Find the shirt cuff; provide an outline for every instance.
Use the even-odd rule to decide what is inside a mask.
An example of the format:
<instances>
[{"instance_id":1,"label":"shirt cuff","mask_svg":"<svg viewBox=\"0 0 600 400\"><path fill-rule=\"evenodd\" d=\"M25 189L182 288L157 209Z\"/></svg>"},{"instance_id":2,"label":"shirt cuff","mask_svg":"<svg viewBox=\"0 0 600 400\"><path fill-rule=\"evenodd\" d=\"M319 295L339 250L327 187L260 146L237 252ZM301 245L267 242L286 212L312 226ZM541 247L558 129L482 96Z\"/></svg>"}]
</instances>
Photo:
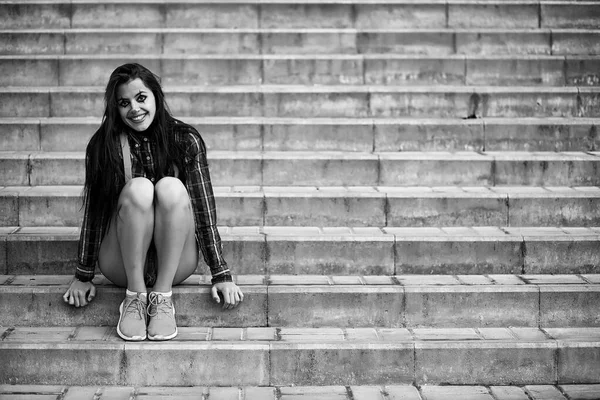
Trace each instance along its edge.
<instances>
[{"instance_id":1,"label":"shirt cuff","mask_svg":"<svg viewBox=\"0 0 600 400\"><path fill-rule=\"evenodd\" d=\"M213 277L212 278L212 285L223 282L233 282L231 274L228 272L227 272Z\"/></svg>"}]
</instances>

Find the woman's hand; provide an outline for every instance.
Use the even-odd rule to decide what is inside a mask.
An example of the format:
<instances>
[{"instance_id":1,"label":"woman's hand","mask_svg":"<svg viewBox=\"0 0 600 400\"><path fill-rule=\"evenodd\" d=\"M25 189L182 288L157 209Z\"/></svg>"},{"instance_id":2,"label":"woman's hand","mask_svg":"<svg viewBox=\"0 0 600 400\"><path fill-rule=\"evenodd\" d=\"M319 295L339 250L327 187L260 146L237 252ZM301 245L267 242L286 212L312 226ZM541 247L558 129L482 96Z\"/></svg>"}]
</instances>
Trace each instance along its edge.
<instances>
[{"instance_id":1,"label":"woman's hand","mask_svg":"<svg viewBox=\"0 0 600 400\"><path fill-rule=\"evenodd\" d=\"M71 283L69 288L63 296L63 300L67 303L76 307L81 307L85 306L94 299L96 292L95 286L90 282L82 282L75 278Z\"/></svg>"},{"instance_id":2,"label":"woman's hand","mask_svg":"<svg viewBox=\"0 0 600 400\"><path fill-rule=\"evenodd\" d=\"M244 296L241 290L235 283L231 282L221 282L213 285L211 291L213 299L216 303L220 303L221 301L219 297L218 292L222 293L224 302L223 303L223 309L234 309L237 305L243 301Z\"/></svg>"}]
</instances>

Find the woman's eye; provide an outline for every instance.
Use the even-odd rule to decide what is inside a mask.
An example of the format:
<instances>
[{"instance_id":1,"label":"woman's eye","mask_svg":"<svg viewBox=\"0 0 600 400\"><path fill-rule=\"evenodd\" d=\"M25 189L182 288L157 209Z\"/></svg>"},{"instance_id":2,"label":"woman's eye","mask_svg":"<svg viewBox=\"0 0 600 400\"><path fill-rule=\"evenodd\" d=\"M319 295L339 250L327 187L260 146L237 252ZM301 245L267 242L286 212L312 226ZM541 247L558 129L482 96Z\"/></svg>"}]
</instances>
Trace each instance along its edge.
<instances>
[{"instance_id":1,"label":"woman's eye","mask_svg":"<svg viewBox=\"0 0 600 400\"><path fill-rule=\"evenodd\" d=\"M139 95L141 96L138 96L137 101L140 102L144 102L146 98L147 97L143 95Z\"/></svg>"},{"instance_id":2,"label":"woman's eye","mask_svg":"<svg viewBox=\"0 0 600 400\"><path fill-rule=\"evenodd\" d=\"M119 106L123 108L127 107L129 104L129 102L127 101L121 101L120 103L119 101Z\"/></svg>"}]
</instances>

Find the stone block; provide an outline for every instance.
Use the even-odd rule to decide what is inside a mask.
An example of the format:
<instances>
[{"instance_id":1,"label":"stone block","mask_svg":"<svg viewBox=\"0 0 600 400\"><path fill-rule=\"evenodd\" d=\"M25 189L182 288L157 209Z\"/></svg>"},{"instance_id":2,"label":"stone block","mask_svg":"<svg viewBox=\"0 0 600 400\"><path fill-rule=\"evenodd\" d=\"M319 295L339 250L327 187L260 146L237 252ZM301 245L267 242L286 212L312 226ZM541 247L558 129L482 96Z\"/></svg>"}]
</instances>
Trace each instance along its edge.
<instances>
[{"instance_id":1,"label":"stone block","mask_svg":"<svg viewBox=\"0 0 600 400\"><path fill-rule=\"evenodd\" d=\"M5 86L53 86L58 84L58 64L57 60L31 59L0 59L0 85Z\"/></svg>"},{"instance_id":2,"label":"stone block","mask_svg":"<svg viewBox=\"0 0 600 400\"><path fill-rule=\"evenodd\" d=\"M551 47L550 31L523 30L525 31L497 32L460 32L456 33L456 53L473 56L474 55L544 55L556 54Z\"/></svg>"},{"instance_id":3,"label":"stone block","mask_svg":"<svg viewBox=\"0 0 600 400\"><path fill-rule=\"evenodd\" d=\"M453 35L445 32L359 32L356 37L356 41L357 53L364 54L376 53L424 55L441 56L450 55L455 53L453 43Z\"/></svg>"},{"instance_id":4,"label":"stone block","mask_svg":"<svg viewBox=\"0 0 600 400\"><path fill-rule=\"evenodd\" d=\"M570 117L577 116L577 95L570 89L564 89L560 88L556 90L525 91L513 92L503 90L493 93L476 93L473 98L478 97L480 100L481 109L476 107L476 115L484 117ZM478 102L472 101L473 105Z\"/></svg>"},{"instance_id":5,"label":"stone block","mask_svg":"<svg viewBox=\"0 0 600 400\"><path fill-rule=\"evenodd\" d=\"M375 92L371 93L370 102L371 116L376 117L419 117L428 118L432 117L441 118L459 118L466 117L469 113L470 100L472 96L470 93L462 91L446 90L445 92L437 91L408 91L400 90L395 92Z\"/></svg>"},{"instance_id":6,"label":"stone block","mask_svg":"<svg viewBox=\"0 0 600 400\"><path fill-rule=\"evenodd\" d=\"M445 6L440 3L430 2L425 4L421 4L412 2L404 3L376 4L355 4L356 19L354 28L363 30L384 29L431 28L446 28L446 13Z\"/></svg>"},{"instance_id":7,"label":"stone block","mask_svg":"<svg viewBox=\"0 0 600 400\"><path fill-rule=\"evenodd\" d=\"M162 82L165 85L255 85L260 84L262 80L261 73L261 61L256 59L207 59L203 58L171 59L161 59Z\"/></svg>"},{"instance_id":8,"label":"stone block","mask_svg":"<svg viewBox=\"0 0 600 400\"><path fill-rule=\"evenodd\" d=\"M17 185L20 186L27 186L30 184L29 177L29 172L28 168L29 164L29 155L24 153L10 152L2 152L0 155L0 185L5 186Z\"/></svg>"},{"instance_id":9,"label":"stone block","mask_svg":"<svg viewBox=\"0 0 600 400\"><path fill-rule=\"evenodd\" d=\"M263 113L261 104L263 96L261 93L239 91L241 92L229 92L201 91L199 92L180 92L167 94L167 98L172 111L179 115L189 117L220 117L224 116L233 117L248 117L259 116Z\"/></svg>"},{"instance_id":10,"label":"stone block","mask_svg":"<svg viewBox=\"0 0 600 400\"><path fill-rule=\"evenodd\" d=\"M373 185L377 180L377 170L378 160L374 157L360 158L345 158L336 157L324 158L311 158L307 157L297 158L271 157L266 154L263 163L263 185L272 186L288 186L292 185L303 186L311 185L322 186L338 186L351 185L364 186Z\"/></svg>"},{"instance_id":11,"label":"stone block","mask_svg":"<svg viewBox=\"0 0 600 400\"><path fill-rule=\"evenodd\" d=\"M535 400L567 400L562 394L556 387L549 385L529 385L524 387L528 394Z\"/></svg>"},{"instance_id":12,"label":"stone block","mask_svg":"<svg viewBox=\"0 0 600 400\"><path fill-rule=\"evenodd\" d=\"M55 121L45 121L40 124L40 144L41 150L48 152L58 152L63 151L84 152L89 141L93 134L100 127L100 121L87 123L75 123Z\"/></svg>"},{"instance_id":13,"label":"stone block","mask_svg":"<svg viewBox=\"0 0 600 400\"><path fill-rule=\"evenodd\" d=\"M386 222L385 213L385 197L380 194L371 195L347 193L334 193L322 195L318 193L307 192L306 194L298 196L290 196L283 194L266 195L264 221L264 225L303 226L350 226L354 227L369 226L384 226Z\"/></svg>"},{"instance_id":14,"label":"stone block","mask_svg":"<svg viewBox=\"0 0 600 400\"><path fill-rule=\"evenodd\" d=\"M597 305L600 300L600 287L593 285L540 285L540 325L546 327L600 327L600 316Z\"/></svg>"},{"instance_id":15,"label":"stone block","mask_svg":"<svg viewBox=\"0 0 600 400\"><path fill-rule=\"evenodd\" d=\"M466 59L467 69L466 83L470 85L492 85L511 86L526 85L561 86L565 84L564 67L565 59L547 58L538 57L534 58L520 59L496 58L474 59Z\"/></svg>"},{"instance_id":16,"label":"stone block","mask_svg":"<svg viewBox=\"0 0 600 400\"><path fill-rule=\"evenodd\" d=\"M311 117L345 117L352 118L369 116L369 109L368 94L359 92L299 92L293 93L285 92L264 94L264 106L263 111L265 117Z\"/></svg>"},{"instance_id":17,"label":"stone block","mask_svg":"<svg viewBox=\"0 0 600 400\"><path fill-rule=\"evenodd\" d=\"M376 85L429 85L434 84L457 85L461 85L465 84L465 62L463 59L447 58L442 59L428 58L406 58L408 57L387 58L371 57L367 56L365 59L365 83Z\"/></svg>"},{"instance_id":18,"label":"stone block","mask_svg":"<svg viewBox=\"0 0 600 400\"><path fill-rule=\"evenodd\" d=\"M600 391L600 384L590 384L588 385L561 385L560 387L562 391L568 395L570 399L575 400L591 400L595 399Z\"/></svg>"},{"instance_id":19,"label":"stone block","mask_svg":"<svg viewBox=\"0 0 600 400\"><path fill-rule=\"evenodd\" d=\"M334 58L330 57L326 59L324 58L268 58L263 60L263 75L265 84L321 85L363 84L363 60L357 57L349 58Z\"/></svg>"},{"instance_id":20,"label":"stone block","mask_svg":"<svg viewBox=\"0 0 600 400\"><path fill-rule=\"evenodd\" d=\"M552 343L512 343L483 341L479 342L467 341L469 342L415 342L416 352L416 385L435 384L466 385L520 385L528 383L542 384L555 381L556 371L555 357L556 353L556 345Z\"/></svg>"},{"instance_id":21,"label":"stone block","mask_svg":"<svg viewBox=\"0 0 600 400\"><path fill-rule=\"evenodd\" d=\"M260 36L258 33L248 32L224 31L220 32L166 32L163 34L164 50L164 54L259 54L260 50Z\"/></svg>"},{"instance_id":22,"label":"stone block","mask_svg":"<svg viewBox=\"0 0 600 400\"><path fill-rule=\"evenodd\" d=\"M65 29L70 28L70 6L67 4L11 4L10 3L0 5L0 25L5 29Z\"/></svg>"},{"instance_id":23,"label":"stone block","mask_svg":"<svg viewBox=\"0 0 600 400\"><path fill-rule=\"evenodd\" d=\"M539 6L533 3L527 4L518 4L514 3L500 4L471 3L461 4L456 4L450 3L448 6L448 28L488 28L517 29L519 28L532 29L539 27Z\"/></svg>"},{"instance_id":24,"label":"stone block","mask_svg":"<svg viewBox=\"0 0 600 400\"><path fill-rule=\"evenodd\" d=\"M488 327L521 326L527 327L538 326L539 304L539 295L536 287L524 286L466 286L458 285L442 287L428 286L405 287L406 311L406 325L410 327L462 327L467 326Z\"/></svg>"},{"instance_id":25,"label":"stone block","mask_svg":"<svg viewBox=\"0 0 600 400\"><path fill-rule=\"evenodd\" d=\"M385 389L388 395L388 400L422 400L418 391L414 386L402 385L403 386L397 385L386 385Z\"/></svg>"},{"instance_id":26,"label":"stone block","mask_svg":"<svg viewBox=\"0 0 600 400\"><path fill-rule=\"evenodd\" d=\"M600 179L595 173L598 167L598 161L592 158L561 156L535 157L528 157L512 156L508 154L504 157L496 153L495 172L495 185L551 186L584 186L597 185Z\"/></svg>"},{"instance_id":27,"label":"stone block","mask_svg":"<svg viewBox=\"0 0 600 400\"><path fill-rule=\"evenodd\" d=\"M37 33L39 32L14 32L0 32L0 43L3 43L3 47L0 50L0 55L28 55L30 54L41 55L64 54L65 46L63 33L59 32Z\"/></svg>"},{"instance_id":28,"label":"stone block","mask_svg":"<svg viewBox=\"0 0 600 400\"><path fill-rule=\"evenodd\" d=\"M548 194L541 196L523 196L515 195L509 196L510 209L509 216L509 226L561 226L565 227L574 226L583 227L600 225L600 196L593 196L585 197L574 194L570 198L568 193L562 196L549 197L553 194Z\"/></svg>"},{"instance_id":29,"label":"stone block","mask_svg":"<svg viewBox=\"0 0 600 400\"><path fill-rule=\"evenodd\" d=\"M0 117L4 118L25 117L35 117L37 118L50 116L50 96L48 92L11 92L8 90L0 92Z\"/></svg>"},{"instance_id":30,"label":"stone block","mask_svg":"<svg viewBox=\"0 0 600 400\"><path fill-rule=\"evenodd\" d=\"M222 234L223 252L224 257L231 265L237 275L263 275L267 273L265 266L266 255L267 249L264 237L249 237L223 236Z\"/></svg>"},{"instance_id":31,"label":"stone block","mask_svg":"<svg viewBox=\"0 0 600 400\"><path fill-rule=\"evenodd\" d=\"M30 226L79 226L83 218L82 206L83 206L81 195L82 188L78 186L60 187L52 186L50 187L38 187L31 190L19 198L19 224L21 227Z\"/></svg>"},{"instance_id":32,"label":"stone block","mask_svg":"<svg viewBox=\"0 0 600 400\"><path fill-rule=\"evenodd\" d=\"M516 124L486 121L485 126L485 147L487 151L591 151L600 147L600 138L597 134L597 127L592 124L570 124L550 123L543 121L532 123Z\"/></svg>"},{"instance_id":33,"label":"stone block","mask_svg":"<svg viewBox=\"0 0 600 400\"><path fill-rule=\"evenodd\" d=\"M142 6L138 4L114 3L91 3L79 4L75 3L72 7L71 28L83 28L87 29L98 28L120 28L124 27L131 28L158 28L162 27L163 17L162 6L158 4L147 3ZM135 15L135 19L131 17Z\"/></svg>"},{"instance_id":34,"label":"stone block","mask_svg":"<svg viewBox=\"0 0 600 400\"><path fill-rule=\"evenodd\" d=\"M598 107L600 104L600 95L595 88L589 87L582 87L579 89L578 100L578 112L575 116L586 117L600 117L600 111L598 111Z\"/></svg>"},{"instance_id":35,"label":"stone block","mask_svg":"<svg viewBox=\"0 0 600 400\"><path fill-rule=\"evenodd\" d=\"M425 400L442 400L452 398L458 398L466 400L495 400L495 398L490 394L488 389L482 386L423 386L421 392Z\"/></svg>"},{"instance_id":36,"label":"stone block","mask_svg":"<svg viewBox=\"0 0 600 400\"><path fill-rule=\"evenodd\" d=\"M8 190L4 189L0 189L0 226L5 227L15 226L19 226L19 207L18 198L19 192L15 191L15 192Z\"/></svg>"},{"instance_id":37,"label":"stone block","mask_svg":"<svg viewBox=\"0 0 600 400\"><path fill-rule=\"evenodd\" d=\"M59 86L98 86L105 88L111 74L117 67L130 62L140 62L147 68L157 75L161 75L160 60L156 59L146 58L141 60L137 58L113 57L109 54L104 58L97 58L86 56L81 56L77 58L63 58L59 59ZM165 84L164 78L160 83Z\"/></svg>"},{"instance_id":38,"label":"stone block","mask_svg":"<svg viewBox=\"0 0 600 400\"><path fill-rule=\"evenodd\" d=\"M595 55L600 53L600 33L597 31L587 31L589 32L572 30L573 31L554 31L552 35L552 54L559 55Z\"/></svg>"},{"instance_id":39,"label":"stone block","mask_svg":"<svg viewBox=\"0 0 600 400\"><path fill-rule=\"evenodd\" d=\"M541 4L541 27L546 28L563 29L567 28L586 29L597 29L600 16L600 11L596 5L592 3L569 4L565 2L555 4L549 3Z\"/></svg>"},{"instance_id":40,"label":"stone block","mask_svg":"<svg viewBox=\"0 0 600 400\"><path fill-rule=\"evenodd\" d=\"M567 57L566 62L566 85L583 86L600 86L600 59L593 57Z\"/></svg>"},{"instance_id":41,"label":"stone block","mask_svg":"<svg viewBox=\"0 0 600 400\"><path fill-rule=\"evenodd\" d=\"M265 32L261 34L261 46L262 54L357 54L357 38L355 33L350 33L343 31L335 31L333 32Z\"/></svg>"},{"instance_id":42,"label":"stone block","mask_svg":"<svg viewBox=\"0 0 600 400\"><path fill-rule=\"evenodd\" d=\"M170 3L165 11L165 27L172 28L196 28L211 29L215 28L222 29L226 28L247 29L255 29L259 28L259 7L255 4L239 4L223 2L223 3L188 3Z\"/></svg>"},{"instance_id":43,"label":"stone block","mask_svg":"<svg viewBox=\"0 0 600 400\"><path fill-rule=\"evenodd\" d=\"M226 124L216 123L212 124L196 123L191 118L188 122L196 128L201 134L209 151L211 150L228 151L262 151L262 127L258 122L254 123L224 123Z\"/></svg>"},{"instance_id":44,"label":"stone block","mask_svg":"<svg viewBox=\"0 0 600 400\"><path fill-rule=\"evenodd\" d=\"M596 237L570 237L525 237L525 261L524 259L525 272L529 274L548 274L569 273L573 274L586 273L595 273L600 263L600 254L597 252L600 245L600 238Z\"/></svg>"},{"instance_id":45,"label":"stone block","mask_svg":"<svg viewBox=\"0 0 600 400\"><path fill-rule=\"evenodd\" d=\"M4 151L36 151L40 150L40 126L38 122L24 120L15 122L1 123L0 121L0 148Z\"/></svg>"},{"instance_id":46,"label":"stone block","mask_svg":"<svg viewBox=\"0 0 600 400\"><path fill-rule=\"evenodd\" d=\"M162 34L157 32L129 32L125 34L117 30L107 31L82 31L72 30L65 33L65 50L64 54L103 54L110 55L121 54L125 55L134 54L146 54L150 53L159 54L162 52Z\"/></svg>"},{"instance_id":47,"label":"stone block","mask_svg":"<svg viewBox=\"0 0 600 400\"><path fill-rule=\"evenodd\" d=\"M513 386L490 386L490 392L494 395L496 399L501 400L531 400L522 388Z\"/></svg>"},{"instance_id":48,"label":"stone block","mask_svg":"<svg viewBox=\"0 0 600 400\"><path fill-rule=\"evenodd\" d=\"M450 238L445 239L431 238L397 238L395 246L396 262L396 274L487 274L491 273L504 274L512 274L521 272L523 263L522 246L522 241L514 237L506 239L492 238L470 239Z\"/></svg>"},{"instance_id":49,"label":"stone block","mask_svg":"<svg viewBox=\"0 0 600 400\"><path fill-rule=\"evenodd\" d=\"M386 241L378 238L345 237L341 238L321 238L317 240L309 237L298 240L293 237L288 238L273 236L267 236L268 257L266 263L266 268L269 274L312 274L335 275L392 275L394 271L394 251L393 237L388 237Z\"/></svg>"},{"instance_id":50,"label":"stone block","mask_svg":"<svg viewBox=\"0 0 600 400\"><path fill-rule=\"evenodd\" d=\"M40 185L83 185L85 172L84 162L85 162L83 153L72 154L66 153L59 155L48 153L45 154L41 153L38 155L34 155L30 162L30 184L35 186Z\"/></svg>"},{"instance_id":51,"label":"stone block","mask_svg":"<svg viewBox=\"0 0 600 400\"><path fill-rule=\"evenodd\" d=\"M259 22L260 28L272 29L276 28L295 29L314 29L318 28L337 29L346 29L354 27L353 5L349 4L328 4L311 3L307 4L266 4L261 7Z\"/></svg>"},{"instance_id":52,"label":"stone block","mask_svg":"<svg viewBox=\"0 0 600 400\"><path fill-rule=\"evenodd\" d=\"M411 383L413 379L414 352L412 344L408 343L384 344L365 344L337 343L333 344L309 343L273 343L271 347L271 367L270 371L271 385L329 385L333 384L344 385L404 384Z\"/></svg>"},{"instance_id":53,"label":"stone block","mask_svg":"<svg viewBox=\"0 0 600 400\"><path fill-rule=\"evenodd\" d=\"M104 102L104 93L99 89L93 89L91 90L66 92L68 91L56 91L50 93L50 116L55 117L100 117L105 109Z\"/></svg>"},{"instance_id":54,"label":"stone block","mask_svg":"<svg viewBox=\"0 0 600 400\"><path fill-rule=\"evenodd\" d=\"M299 123L281 124L264 124L264 151L337 151L360 152L371 152L373 148L373 126L369 123L362 124L357 121L349 122L337 122L328 124L316 122L303 124L299 120Z\"/></svg>"},{"instance_id":55,"label":"stone block","mask_svg":"<svg viewBox=\"0 0 600 400\"><path fill-rule=\"evenodd\" d=\"M48 275L72 275L78 265L77 256L77 249L78 243L75 235L38 235L16 234L10 236L6 243L7 249L7 272L11 274L22 275L20 274L33 275L43 274Z\"/></svg>"},{"instance_id":56,"label":"stone block","mask_svg":"<svg viewBox=\"0 0 600 400\"><path fill-rule=\"evenodd\" d=\"M218 214L218 221L220 225L235 226L256 226L263 225L264 221L264 209L265 205L263 194L259 193L217 193L215 197Z\"/></svg>"},{"instance_id":57,"label":"stone block","mask_svg":"<svg viewBox=\"0 0 600 400\"><path fill-rule=\"evenodd\" d=\"M485 157L475 157L463 158L459 156L446 157L442 156L420 157L419 155L382 153L380 157L381 161L379 184L386 186L416 186L421 185L432 186L453 185L460 186L491 185L493 180L492 173L492 160Z\"/></svg>"},{"instance_id":58,"label":"stone block","mask_svg":"<svg viewBox=\"0 0 600 400\"><path fill-rule=\"evenodd\" d=\"M412 196L399 195L388 193L387 219L387 226L406 226L410 227L425 226L504 226L508 218L508 202L506 197L493 195L485 196L475 196L471 197L467 194L461 193L457 196L450 193L437 193L420 196L416 193Z\"/></svg>"},{"instance_id":59,"label":"stone block","mask_svg":"<svg viewBox=\"0 0 600 400\"><path fill-rule=\"evenodd\" d=\"M189 386L203 385L220 386L263 386L269 384L269 348L268 344L248 343L187 343L167 342L159 344L153 343L131 343L124 344L126 357L123 361L122 384L140 385ZM171 365L166 370L163 365ZM250 364L254 368L247 368ZM225 375L223 371L230 371Z\"/></svg>"},{"instance_id":60,"label":"stone block","mask_svg":"<svg viewBox=\"0 0 600 400\"><path fill-rule=\"evenodd\" d=\"M404 325L402 312L404 300L403 295L403 289L398 287L386 287L374 288L357 286L341 287L314 287L302 286L290 287L283 286L269 288L268 308L269 312L269 326L340 327L352 326L357 327L369 327L373 326L388 327L400 327Z\"/></svg>"},{"instance_id":61,"label":"stone block","mask_svg":"<svg viewBox=\"0 0 600 400\"><path fill-rule=\"evenodd\" d=\"M247 157L231 158L221 157L215 153L214 157L209 156L209 161L211 177L211 181L214 186L247 185L262 185L262 180L261 161L259 157Z\"/></svg>"},{"instance_id":62,"label":"stone block","mask_svg":"<svg viewBox=\"0 0 600 400\"><path fill-rule=\"evenodd\" d=\"M598 366L600 364L600 347L597 340L592 342L558 342L558 384L595 384L600 380Z\"/></svg>"},{"instance_id":63,"label":"stone block","mask_svg":"<svg viewBox=\"0 0 600 400\"><path fill-rule=\"evenodd\" d=\"M473 123L469 122L451 123L436 122L426 123L403 123L396 121L392 123L375 123L374 128L375 151L380 152L415 151L481 151L484 147L483 123L477 122Z\"/></svg>"}]
</instances>

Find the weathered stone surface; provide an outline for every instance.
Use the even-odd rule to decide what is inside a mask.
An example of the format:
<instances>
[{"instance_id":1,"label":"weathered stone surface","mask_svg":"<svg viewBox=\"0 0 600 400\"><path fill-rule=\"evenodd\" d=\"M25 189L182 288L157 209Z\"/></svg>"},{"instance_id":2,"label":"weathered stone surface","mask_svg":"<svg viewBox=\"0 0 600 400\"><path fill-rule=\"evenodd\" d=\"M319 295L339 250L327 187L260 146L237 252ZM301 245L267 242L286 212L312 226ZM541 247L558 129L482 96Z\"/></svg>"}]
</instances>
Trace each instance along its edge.
<instances>
[{"instance_id":1,"label":"weathered stone surface","mask_svg":"<svg viewBox=\"0 0 600 400\"><path fill-rule=\"evenodd\" d=\"M454 54L453 35L441 32L409 32L400 33L392 32L361 32L356 35L356 51L361 54L380 53L433 55L437 56Z\"/></svg>"},{"instance_id":2,"label":"weathered stone surface","mask_svg":"<svg viewBox=\"0 0 600 400\"><path fill-rule=\"evenodd\" d=\"M595 273L600 263L600 254L598 254L598 248L600 240L596 238L572 237L574 238L539 238L525 237L525 259L524 259L525 271L530 274L575 273Z\"/></svg>"},{"instance_id":3,"label":"weathered stone surface","mask_svg":"<svg viewBox=\"0 0 600 400\"><path fill-rule=\"evenodd\" d=\"M324 85L331 84L337 85L340 84L363 84L363 60L356 58L306 59L302 58L288 59L276 59L265 59L262 64L263 68L264 84Z\"/></svg>"},{"instance_id":4,"label":"weathered stone surface","mask_svg":"<svg viewBox=\"0 0 600 400\"><path fill-rule=\"evenodd\" d=\"M145 4L141 7L137 4L129 4L123 3L119 4L101 3L97 4L93 3L79 4L75 3L72 7L71 24L71 28L120 28L125 26L129 28L144 28L153 27L157 28L162 27L163 16L161 4ZM135 14L135 18L130 17Z\"/></svg>"},{"instance_id":5,"label":"weathered stone surface","mask_svg":"<svg viewBox=\"0 0 600 400\"><path fill-rule=\"evenodd\" d=\"M223 2L224 3L187 3L170 3L166 8L164 16L165 20L165 26L171 28L179 28L183 27L194 28L220 28L255 29L259 27L259 7L254 4L239 4Z\"/></svg>"},{"instance_id":6,"label":"weathered stone surface","mask_svg":"<svg viewBox=\"0 0 600 400\"><path fill-rule=\"evenodd\" d=\"M26 150L31 151L36 151L40 150L40 125L35 121L22 121L24 122L6 123L0 123L0 148L4 151L22 151Z\"/></svg>"},{"instance_id":7,"label":"weathered stone surface","mask_svg":"<svg viewBox=\"0 0 600 400\"><path fill-rule=\"evenodd\" d=\"M560 86L565 84L564 68L565 59L548 59L540 57L523 59L511 59L507 57L503 58L466 59L467 69L466 83L472 85L508 85L515 86L519 85L528 86L533 85L556 86Z\"/></svg>"},{"instance_id":8,"label":"weathered stone surface","mask_svg":"<svg viewBox=\"0 0 600 400\"><path fill-rule=\"evenodd\" d=\"M0 94L0 117L4 118L21 117L48 117L51 115L50 108L50 96L48 92L18 92L2 91Z\"/></svg>"},{"instance_id":9,"label":"weathered stone surface","mask_svg":"<svg viewBox=\"0 0 600 400\"><path fill-rule=\"evenodd\" d=\"M368 56L365 59L365 83L370 84L409 85L443 84L450 85L454 84L457 85L465 84L465 62L463 59L447 58L410 58L406 57L372 58Z\"/></svg>"},{"instance_id":10,"label":"weathered stone surface","mask_svg":"<svg viewBox=\"0 0 600 400\"><path fill-rule=\"evenodd\" d=\"M507 28L511 29L518 28L527 28L529 29L538 28L539 24L539 9L537 4L517 4L513 3L503 4L468 3L466 4L454 4L450 3L448 7L448 26L452 28Z\"/></svg>"},{"instance_id":11,"label":"weathered stone surface","mask_svg":"<svg viewBox=\"0 0 600 400\"><path fill-rule=\"evenodd\" d=\"M349 28L353 28L354 22L353 5L349 4L322 4L317 3L313 4L274 4L264 5L261 9L259 21L259 26L263 28L277 28L296 29L319 28L336 28L340 29Z\"/></svg>"},{"instance_id":12,"label":"weathered stone surface","mask_svg":"<svg viewBox=\"0 0 600 400\"><path fill-rule=\"evenodd\" d=\"M16 59L2 59L0 62L0 85L5 86L50 86L58 84L58 62L55 60L38 60Z\"/></svg>"},{"instance_id":13,"label":"weathered stone surface","mask_svg":"<svg viewBox=\"0 0 600 400\"><path fill-rule=\"evenodd\" d=\"M162 35L164 54L259 54L260 50L260 37L259 33L247 32L226 31L220 32L167 32ZM163 50L160 50L155 52L160 54ZM144 53L148 52L148 50L141 52Z\"/></svg>"},{"instance_id":14,"label":"weathered stone surface","mask_svg":"<svg viewBox=\"0 0 600 400\"><path fill-rule=\"evenodd\" d=\"M97 58L92 55L86 56L58 58L59 86L96 86L105 87L109 79L110 74L119 66L131 62L140 62L154 73L161 76L161 83L165 84L164 76L162 78L160 60L157 58L152 59L147 57L141 60L137 58L125 55L121 57L107 54L106 58Z\"/></svg>"},{"instance_id":15,"label":"weathered stone surface","mask_svg":"<svg viewBox=\"0 0 600 400\"><path fill-rule=\"evenodd\" d=\"M476 33L466 32L460 32L456 34L456 52L459 54L474 55L499 55L509 54L530 55L555 54L551 48L550 31L535 31L490 32L480 32Z\"/></svg>"},{"instance_id":16,"label":"weathered stone surface","mask_svg":"<svg viewBox=\"0 0 600 400\"><path fill-rule=\"evenodd\" d=\"M546 286L540 285L540 325L546 327L596 327L600 326L600 316L597 305L600 300L600 288L595 285L565 285Z\"/></svg>"},{"instance_id":17,"label":"weathered stone surface","mask_svg":"<svg viewBox=\"0 0 600 400\"><path fill-rule=\"evenodd\" d=\"M599 378L598 366L600 363L600 352L598 338L594 341L584 342L575 342L567 343L558 341L558 359L560 360L558 366L558 384L593 384L598 382Z\"/></svg>"},{"instance_id":18,"label":"weathered stone surface","mask_svg":"<svg viewBox=\"0 0 600 400\"><path fill-rule=\"evenodd\" d=\"M287 124L264 124L263 147L265 151L338 151L369 152L373 150L373 124L361 123L359 119L351 122L340 122L325 124L317 122L304 124L300 122Z\"/></svg>"},{"instance_id":19,"label":"weathered stone surface","mask_svg":"<svg viewBox=\"0 0 600 400\"><path fill-rule=\"evenodd\" d=\"M599 40L600 34L596 31L583 32L574 30L572 31L565 30L567 31L561 31L553 32L552 39L552 54L561 55L593 55L600 54L600 42Z\"/></svg>"},{"instance_id":20,"label":"weathered stone surface","mask_svg":"<svg viewBox=\"0 0 600 400\"><path fill-rule=\"evenodd\" d=\"M5 29L64 29L70 27L70 8L68 4L9 4L0 4L0 25Z\"/></svg>"},{"instance_id":21,"label":"weathered stone surface","mask_svg":"<svg viewBox=\"0 0 600 400\"><path fill-rule=\"evenodd\" d=\"M419 28L441 28L446 26L446 11L444 5L440 3L431 2L424 4L405 2L407 3L383 4L356 4L354 7L356 13L355 28L360 29L396 29Z\"/></svg>"},{"instance_id":22,"label":"weathered stone surface","mask_svg":"<svg viewBox=\"0 0 600 400\"><path fill-rule=\"evenodd\" d=\"M197 58L177 59L170 59L166 58L161 60L161 64L160 68L163 72L162 77L162 84L167 85L249 85L262 83L261 71L262 61L255 59L201 59Z\"/></svg>"},{"instance_id":23,"label":"weathered stone surface","mask_svg":"<svg viewBox=\"0 0 600 400\"><path fill-rule=\"evenodd\" d=\"M0 51L0 55L9 55L42 54L46 55L53 54L64 54L65 46L63 34L56 32L49 33L27 32L4 32L0 33L0 42L4 44Z\"/></svg>"},{"instance_id":24,"label":"weathered stone surface","mask_svg":"<svg viewBox=\"0 0 600 400\"><path fill-rule=\"evenodd\" d=\"M567 57L566 62L566 82L568 85L587 86L600 86L600 60L596 57L591 57L587 58L583 57L571 58L573 57Z\"/></svg>"},{"instance_id":25,"label":"weathered stone surface","mask_svg":"<svg viewBox=\"0 0 600 400\"><path fill-rule=\"evenodd\" d=\"M393 121L388 124L383 122L374 124L374 150L380 152L409 151L481 151L484 147L484 137L483 124L478 121L473 123L469 121L457 123L431 122L416 123Z\"/></svg>"},{"instance_id":26,"label":"weathered stone surface","mask_svg":"<svg viewBox=\"0 0 600 400\"><path fill-rule=\"evenodd\" d=\"M567 28L590 29L597 29L600 16L600 12L594 3L570 4L566 2L555 4L550 3L541 3L541 27L546 28L557 28L562 29Z\"/></svg>"},{"instance_id":27,"label":"weathered stone surface","mask_svg":"<svg viewBox=\"0 0 600 400\"><path fill-rule=\"evenodd\" d=\"M162 50L162 34L158 32L128 32L125 34L118 31L105 31L101 32L93 31L82 31L72 30L65 33L64 54L144 54L149 53L160 54Z\"/></svg>"}]
</instances>

